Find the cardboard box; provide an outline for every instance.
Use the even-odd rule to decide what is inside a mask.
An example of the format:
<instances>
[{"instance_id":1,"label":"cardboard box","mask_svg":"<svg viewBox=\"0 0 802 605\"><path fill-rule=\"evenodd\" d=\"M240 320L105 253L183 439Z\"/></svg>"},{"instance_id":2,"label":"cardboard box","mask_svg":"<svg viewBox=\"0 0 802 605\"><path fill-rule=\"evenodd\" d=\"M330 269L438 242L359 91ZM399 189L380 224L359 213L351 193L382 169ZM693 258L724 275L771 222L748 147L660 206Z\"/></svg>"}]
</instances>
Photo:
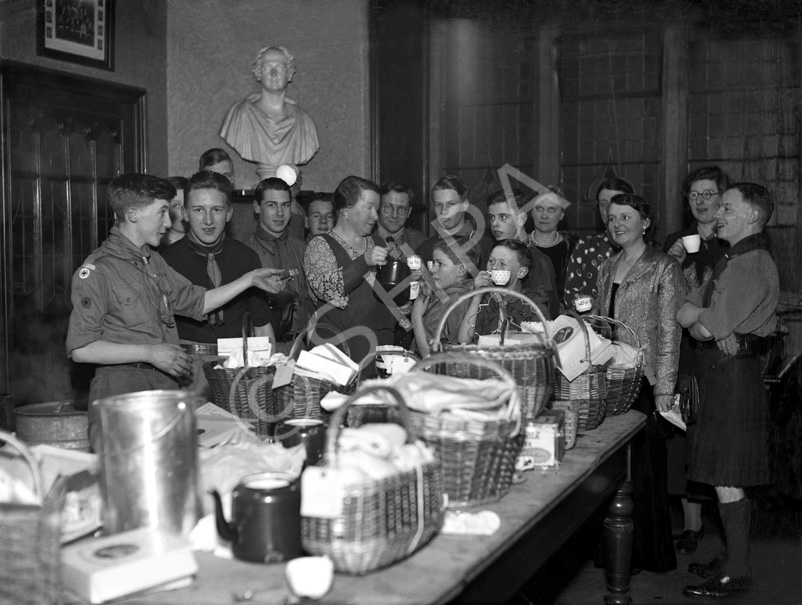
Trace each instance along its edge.
<instances>
[{"instance_id":1,"label":"cardboard box","mask_svg":"<svg viewBox=\"0 0 802 605\"><path fill-rule=\"evenodd\" d=\"M526 433L524 445L521 451L521 457L525 457L525 461L537 468L555 468L565 456L565 445L564 428L565 418L563 410L545 410L532 421L528 421L526 428Z\"/></svg>"},{"instance_id":2,"label":"cardboard box","mask_svg":"<svg viewBox=\"0 0 802 605\"><path fill-rule=\"evenodd\" d=\"M106 537L81 541L62 550L64 587L89 603L97 604L189 578L197 573L198 565L189 545L183 538L170 536L148 528L142 528Z\"/></svg>"},{"instance_id":3,"label":"cardboard box","mask_svg":"<svg viewBox=\"0 0 802 605\"><path fill-rule=\"evenodd\" d=\"M590 360L587 359L586 339L577 319L563 314L549 324L549 333L555 344L559 360L558 370L571 382L591 365L604 365L614 353L614 349L610 347L611 341L598 335L589 325L585 324L587 328L591 354Z\"/></svg>"}]
</instances>

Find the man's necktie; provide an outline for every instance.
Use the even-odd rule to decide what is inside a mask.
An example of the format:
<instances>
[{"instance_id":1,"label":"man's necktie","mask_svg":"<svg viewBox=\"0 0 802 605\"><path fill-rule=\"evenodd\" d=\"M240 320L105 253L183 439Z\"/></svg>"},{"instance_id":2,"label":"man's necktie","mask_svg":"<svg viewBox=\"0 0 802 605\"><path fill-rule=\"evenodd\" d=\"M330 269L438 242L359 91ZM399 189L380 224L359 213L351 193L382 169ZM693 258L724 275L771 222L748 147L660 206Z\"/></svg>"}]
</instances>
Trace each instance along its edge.
<instances>
[{"instance_id":1,"label":"man's necktie","mask_svg":"<svg viewBox=\"0 0 802 605\"><path fill-rule=\"evenodd\" d=\"M220 286L222 278L220 269L216 259L216 253L212 252L207 252L207 272L212 288L216 288ZM210 313L208 319L209 324L214 327L223 323L223 310L221 309L213 313Z\"/></svg>"}]
</instances>

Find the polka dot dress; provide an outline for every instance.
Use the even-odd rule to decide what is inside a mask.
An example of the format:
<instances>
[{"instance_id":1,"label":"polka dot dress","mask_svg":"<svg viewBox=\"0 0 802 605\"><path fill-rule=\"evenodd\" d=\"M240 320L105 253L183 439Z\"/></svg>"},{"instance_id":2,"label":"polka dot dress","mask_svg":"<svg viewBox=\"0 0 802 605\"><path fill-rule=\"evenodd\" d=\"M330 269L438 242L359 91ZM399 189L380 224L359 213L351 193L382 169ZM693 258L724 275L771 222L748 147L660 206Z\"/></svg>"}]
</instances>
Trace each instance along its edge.
<instances>
[{"instance_id":1,"label":"polka dot dress","mask_svg":"<svg viewBox=\"0 0 802 605\"><path fill-rule=\"evenodd\" d=\"M567 274L564 291L564 301L569 308L573 308L573 299L579 295L597 297L596 285L599 268L602 262L615 254L615 250L604 232L579 239L568 262L566 273Z\"/></svg>"}]
</instances>

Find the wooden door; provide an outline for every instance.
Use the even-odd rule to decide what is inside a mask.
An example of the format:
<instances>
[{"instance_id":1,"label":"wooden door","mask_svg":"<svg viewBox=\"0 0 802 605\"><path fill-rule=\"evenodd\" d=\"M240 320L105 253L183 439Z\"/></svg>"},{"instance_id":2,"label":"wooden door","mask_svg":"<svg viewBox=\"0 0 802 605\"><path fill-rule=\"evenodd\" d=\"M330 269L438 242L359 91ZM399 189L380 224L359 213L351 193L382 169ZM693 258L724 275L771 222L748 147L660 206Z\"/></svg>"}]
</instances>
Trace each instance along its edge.
<instances>
[{"instance_id":1,"label":"wooden door","mask_svg":"<svg viewBox=\"0 0 802 605\"><path fill-rule=\"evenodd\" d=\"M2 290L0 313L0 392L8 392L19 403L74 398L74 390L85 391L92 370L68 363L64 343L69 312L71 275L85 257L103 241L114 220L105 203L106 186L117 173L144 170L144 91L5 62L0 65L3 164L2 221L0 225Z\"/></svg>"}]
</instances>

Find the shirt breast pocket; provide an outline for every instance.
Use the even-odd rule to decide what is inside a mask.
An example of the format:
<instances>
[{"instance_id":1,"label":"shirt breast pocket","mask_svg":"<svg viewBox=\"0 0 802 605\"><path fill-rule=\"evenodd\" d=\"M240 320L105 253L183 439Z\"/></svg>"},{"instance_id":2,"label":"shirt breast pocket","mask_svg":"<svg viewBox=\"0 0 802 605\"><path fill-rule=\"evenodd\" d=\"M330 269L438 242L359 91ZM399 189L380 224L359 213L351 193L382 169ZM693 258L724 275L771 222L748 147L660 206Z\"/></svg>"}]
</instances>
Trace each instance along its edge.
<instances>
[{"instance_id":1,"label":"shirt breast pocket","mask_svg":"<svg viewBox=\"0 0 802 605\"><path fill-rule=\"evenodd\" d=\"M139 289L129 286L119 286L113 290L118 305L121 321L127 326L136 326L149 322L149 305L146 293Z\"/></svg>"}]
</instances>

